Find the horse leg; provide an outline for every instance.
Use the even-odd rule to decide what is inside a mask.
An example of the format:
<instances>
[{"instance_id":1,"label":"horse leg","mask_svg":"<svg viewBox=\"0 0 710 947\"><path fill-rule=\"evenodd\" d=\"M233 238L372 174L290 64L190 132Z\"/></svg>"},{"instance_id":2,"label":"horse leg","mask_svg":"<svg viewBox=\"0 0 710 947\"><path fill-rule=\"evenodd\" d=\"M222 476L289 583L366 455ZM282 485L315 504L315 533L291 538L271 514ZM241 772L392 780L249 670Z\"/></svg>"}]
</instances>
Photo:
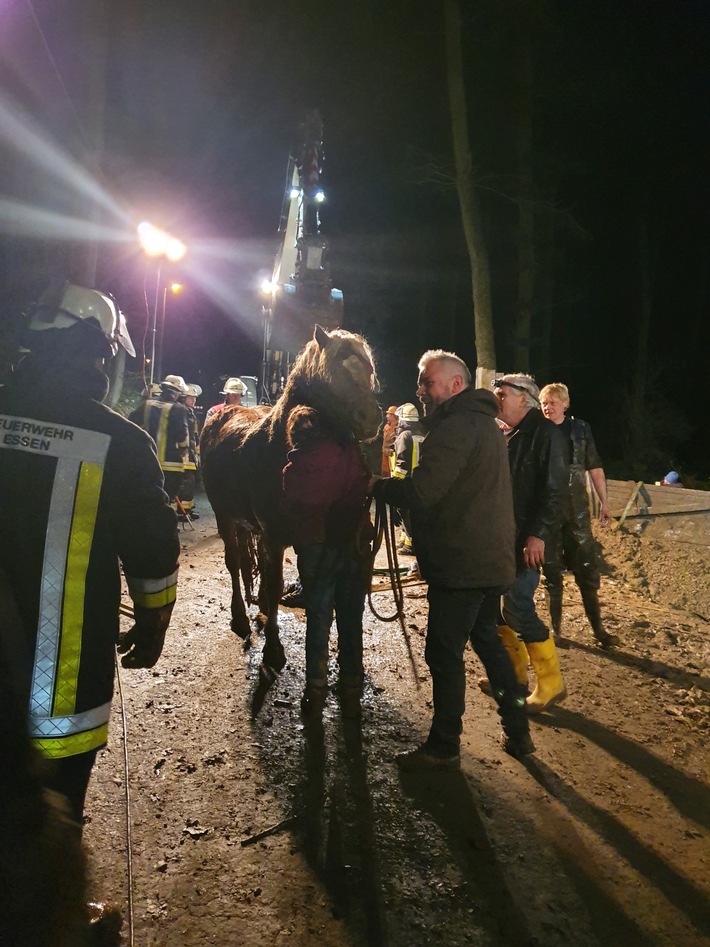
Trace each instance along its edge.
<instances>
[{"instance_id":1,"label":"horse leg","mask_svg":"<svg viewBox=\"0 0 710 947\"><path fill-rule=\"evenodd\" d=\"M268 565L269 559L264 544L262 535L260 536L257 546L257 554L259 581L259 588L257 598L257 602L261 615L265 617L263 624L265 624L265 618L269 613L269 604L266 589L266 579L264 578L268 573Z\"/></svg>"},{"instance_id":2,"label":"horse leg","mask_svg":"<svg viewBox=\"0 0 710 947\"><path fill-rule=\"evenodd\" d=\"M251 632L251 626L242 595L240 583L241 556L235 520L217 516L217 525L219 534L224 544L225 564L230 574L232 583L231 612L231 629L248 644Z\"/></svg>"},{"instance_id":3,"label":"horse leg","mask_svg":"<svg viewBox=\"0 0 710 947\"><path fill-rule=\"evenodd\" d=\"M284 648L280 640L278 622L278 608L283 589L283 558L284 548L280 546L274 547L269 545L263 539L263 570L261 577L260 597L264 595L266 608L265 612L266 622L264 627L265 643L263 653L263 663L277 673L282 670L286 663Z\"/></svg>"}]
</instances>

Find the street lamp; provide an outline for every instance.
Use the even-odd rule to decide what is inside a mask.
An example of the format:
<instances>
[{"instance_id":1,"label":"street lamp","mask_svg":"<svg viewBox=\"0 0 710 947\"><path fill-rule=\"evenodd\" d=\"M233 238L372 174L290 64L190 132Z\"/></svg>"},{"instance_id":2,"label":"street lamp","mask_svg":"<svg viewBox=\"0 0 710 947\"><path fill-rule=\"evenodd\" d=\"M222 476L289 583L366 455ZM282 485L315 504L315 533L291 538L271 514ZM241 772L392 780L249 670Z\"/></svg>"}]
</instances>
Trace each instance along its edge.
<instances>
[{"instance_id":1,"label":"street lamp","mask_svg":"<svg viewBox=\"0 0 710 947\"><path fill-rule=\"evenodd\" d=\"M145 220L139 224L137 228L138 237L142 247L147 256L157 258L156 291L151 323L150 386L154 383L156 352L156 338L162 267L163 261L176 262L183 258L188 249L183 242L168 233L161 230ZM163 319L165 312L166 297L164 293L163 306Z\"/></svg>"},{"instance_id":2,"label":"street lamp","mask_svg":"<svg viewBox=\"0 0 710 947\"><path fill-rule=\"evenodd\" d=\"M156 368L155 373L160 380L162 373L162 362L163 346L166 316L167 300L168 290L174 296L179 295L184 288L183 284L176 282L169 283L171 284L166 284L163 290L162 308L157 340Z\"/></svg>"}]
</instances>

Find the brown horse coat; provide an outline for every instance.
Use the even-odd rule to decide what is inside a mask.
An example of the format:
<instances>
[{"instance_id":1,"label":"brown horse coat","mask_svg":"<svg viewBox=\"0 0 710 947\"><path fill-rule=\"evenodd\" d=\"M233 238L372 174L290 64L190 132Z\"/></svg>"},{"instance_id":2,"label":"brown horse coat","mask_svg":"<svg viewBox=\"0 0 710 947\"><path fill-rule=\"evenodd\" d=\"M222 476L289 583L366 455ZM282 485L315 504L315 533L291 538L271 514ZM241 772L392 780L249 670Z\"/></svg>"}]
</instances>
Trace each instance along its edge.
<instances>
[{"instance_id":1,"label":"brown horse coat","mask_svg":"<svg viewBox=\"0 0 710 947\"><path fill-rule=\"evenodd\" d=\"M248 641L251 629L239 581L240 574L244 582L247 601L251 601L251 580L255 547L260 577L259 606L265 617L264 663L278 672L284 667L285 657L278 630L278 607L283 585L283 552L291 542L283 513L282 472L287 460L286 425L289 413L297 405L310 405L326 418L331 429L339 429L361 441L376 436L382 414L374 394L375 368L370 348L362 337L341 329L328 333L317 326L314 337L297 358L283 393L273 409L229 407L215 415L204 427L200 444L205 488L216 517L219 532L225 546L225 562L232 578L231 625L236 634Z\"/></svg>"}]
</instances>

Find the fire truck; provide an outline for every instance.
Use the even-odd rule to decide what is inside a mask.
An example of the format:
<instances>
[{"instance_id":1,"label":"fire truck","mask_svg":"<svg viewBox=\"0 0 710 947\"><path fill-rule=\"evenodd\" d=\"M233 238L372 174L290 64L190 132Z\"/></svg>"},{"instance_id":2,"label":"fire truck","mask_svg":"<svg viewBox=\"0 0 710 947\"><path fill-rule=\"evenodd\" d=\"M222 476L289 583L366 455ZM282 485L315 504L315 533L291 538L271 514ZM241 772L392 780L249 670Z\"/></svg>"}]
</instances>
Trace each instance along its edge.
<instances>
[{"instance_id":1,"label":"fire truck","mask_svg":"<svg viewBox=\"0 0 710 947\"><path fill-rule=\"evenodd\" d=\"M321 182L323 123L317 110L308 111L299 130L300 145L289 158L285 194L279 228L280 242L276 256L272 279L262 287L267 299L263 307L263 349L260 384L260 400L270 405L279 397L296 356L312 337L316 323L329 331L341 325L343 314L343 293L332 286L329 269L328 242L321 233L319 209L325 197Z\"/></svg>"}]
</instances>

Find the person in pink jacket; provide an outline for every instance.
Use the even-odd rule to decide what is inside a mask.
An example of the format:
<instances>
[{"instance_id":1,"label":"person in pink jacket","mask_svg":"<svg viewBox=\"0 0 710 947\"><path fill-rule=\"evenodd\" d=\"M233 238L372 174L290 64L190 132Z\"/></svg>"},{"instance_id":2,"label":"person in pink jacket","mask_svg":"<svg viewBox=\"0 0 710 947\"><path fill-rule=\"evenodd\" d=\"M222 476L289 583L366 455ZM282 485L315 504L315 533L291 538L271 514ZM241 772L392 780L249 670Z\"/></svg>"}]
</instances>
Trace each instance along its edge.
<instances>
[{"instance_id":1,"label":"person in pink jacket","mask_svg":"<svg viewBox=\"0 0 710 947\"><path fill-rule=\"evenodd\" d=\"M367 586L363 568L372 531L369 515L368 485L370 477L359 446L350 433L324 429L321 417L314 408L300 406L292 410L287 422L288 462L283 471L283 487L286 509L298 559L298 568L304 594L306 615L306 686L301 705L304 716L320 717L327 697L330 628L335 614L338 636L339 691L342 712L346 717L359 715L363 678L362 623Z\"/></svg>"}]
</instances>

